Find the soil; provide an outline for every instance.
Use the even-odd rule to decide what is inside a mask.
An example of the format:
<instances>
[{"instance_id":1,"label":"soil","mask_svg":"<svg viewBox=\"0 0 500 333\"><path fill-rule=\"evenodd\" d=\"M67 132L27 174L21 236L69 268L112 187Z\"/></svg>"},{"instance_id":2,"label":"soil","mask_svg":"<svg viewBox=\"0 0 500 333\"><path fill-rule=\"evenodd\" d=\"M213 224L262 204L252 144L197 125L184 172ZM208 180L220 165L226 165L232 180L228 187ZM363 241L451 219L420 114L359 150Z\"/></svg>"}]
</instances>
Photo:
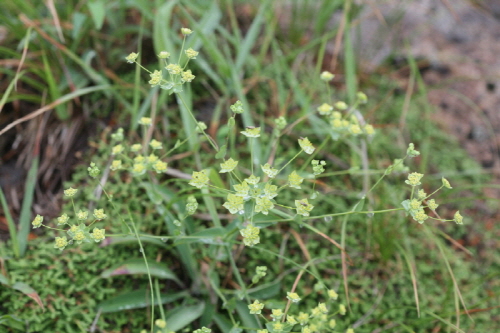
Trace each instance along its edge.
<instances>
[{"instance_id":1,"label":"soil","mask_svg":"<svg viewBox=\"0 0 500 333\"><path fill-rule=\"evenodd\" d=\"M481 6L466 0L441 1L437 0L410 1L389 1L379 6L369 6L360 24L362 38L357 43L364 71L375 70L388 56L406 56L405 52L410 52L415 59L424 60L428 63L426 70L422 71L423 77L429 88L428 99L436 108L436 119L448 133L457 137L461 145L489 172L494 173L496 183L500 180L500 2L494 0L481 2ZM409 41L409 47L405 47L405 41Z\"/></svg>"}]
</instances>

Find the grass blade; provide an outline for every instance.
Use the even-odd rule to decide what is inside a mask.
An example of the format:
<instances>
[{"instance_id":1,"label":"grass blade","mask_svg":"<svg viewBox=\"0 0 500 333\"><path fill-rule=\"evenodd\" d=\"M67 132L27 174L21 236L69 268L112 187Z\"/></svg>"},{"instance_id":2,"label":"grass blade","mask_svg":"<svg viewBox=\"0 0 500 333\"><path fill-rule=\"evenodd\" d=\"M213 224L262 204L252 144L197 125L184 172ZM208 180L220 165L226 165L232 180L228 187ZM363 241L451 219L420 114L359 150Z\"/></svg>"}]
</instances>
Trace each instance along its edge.
<instances>
[{"instance_id":1,"label":"grass blade","mask_svg":"<svg viewBox=\"0 0 500 333\"><path fill-rule=\"evenodd\" d=\"M37 181L37 177L39 162L39 158L37 154L33 160L32 164L27 177L24 191L24 195L19 222L19 231L17 235L18 244L19 248L19 255L24 256L27 246L28 241L28 237L30 229L31 208L33 204L34 193Z\"/></svg>"}]
</instances>

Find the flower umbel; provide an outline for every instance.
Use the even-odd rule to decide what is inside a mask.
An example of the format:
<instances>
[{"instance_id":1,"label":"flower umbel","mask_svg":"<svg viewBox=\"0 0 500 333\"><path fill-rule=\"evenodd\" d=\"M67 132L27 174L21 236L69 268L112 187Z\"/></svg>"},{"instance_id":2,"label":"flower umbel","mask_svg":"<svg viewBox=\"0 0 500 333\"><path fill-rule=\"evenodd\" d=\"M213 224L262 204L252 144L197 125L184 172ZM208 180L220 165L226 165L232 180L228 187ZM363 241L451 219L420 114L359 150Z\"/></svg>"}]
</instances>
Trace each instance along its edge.
<instances>
[{"instance_id":1,"label":"flower umbel","mask_svg":"<svg viewBox=\"0 0 500 333\"><path fill-rule=\"evenodd\" d=\"M257 300L252 303L253 304L248 305L249 311L250 309L250 314L261 314L261 310L264 308L264 304L259 302L258 300Z\"/></svg>"},{"instance_id":2,"label":"flower umbel","mask_svg":"<svg viewBox=\"0 0 500 333\"><path fill-rule=\"evenodd\" d=\"M63 237L56 237L55 240L54 248L59 249L62 251L68 244L67 238L65 236Z\"/></svg>"},{"instance_id":3,"label":"flower umbel","mask_svg":"<svg viewBox=\"0 0 500 333\"><path fill-rule=\"evenodd\" d=\"M125 59L126 59L128 63L132 63L136 62L136 60L138 56L138 54L133 52L129 54Z\"/></svg>"},{"instance_id":4,"label":"flower umbel","mask_svg":"<svg viewBox=\"0 0 500 333\"><path fill-rule=\"evenodd\" d=\"M94 228L92 234L90 234L90 237L94 239L95 242L99 242L103 240L104 240L105 236L105 229Z\"/></svg>"},{"instance_id":5,"label":"flower umbel","mask_svg":"<svg viewBox=\"0 0 500 333\"><path fill-rule=\"evenodd\" d=\"M244 201L242 197L234 194L228 194L227 199L227 201L222 205L229 210L231 214L235 214L241 211L243 211L244 207Z\"/></svg>"},{"instance_id":6,"label":"flower umbel","mask_svg":"<svg viewBox=\"0 0 500 333\"><path fill-rule=\"evenodd\" d=\"M307 137L305 138L300 138L298 141L300 146L304 151L305 152L310 155L311 154L314 152L315 148L312 144L308 139Z\"/></svg>"},{"instance_id":7,"label":"flower umbel","mask_svg":"<svg viewBox=\"0 0 500 333\"><path fill-rule=\"evenodd\" d=\"M241 133L248 137L253 138L261 137L260 136L260 127L247 127L245 131L241 131Z\"/></svg>"},{"instance_id":8,"label":"flower umbel","mask_svg":"<svg viewBox=\"0 0 500 333\"><path fill-rule=\"evenodd\" d=\"M246 246L253 246L259 243L260 241L259 232L260 234L260 229L250 224L248 224L245 229L240 229L240 233L243 237L243 241Z\"/></svg>"},{"instance_id":9,"label":"flower umbel","mask_svg":"<svg viewBox=\"0 0 500 333\"><path fill-rule=\"evenodd\" d=\"M208 184L209 178L204 171L196 172L195 170L192 175L192 180L188 183L191 185L200 189L206 185Z\"/></svg>"},{"instance_id":10,"label":"flower umbel","mask_svg":"<svg viewBox=\"0 0 500 333\"><path fill-rule=\"evenodd\" d=\"M288 299L294 303L296 303L300 302L301 298L300 297L297 293L293 292L287 292L287 299Z\"/></svg>"},{"instance_id":11,"label":"flower umbel","mask_svg":"<svg viewBox=\"0 0 500 333\"><path fill-rule=\"evenodd\" d=\"M307 199L303 199L301 200L295 200L295 202L297 213L298 214L306 217L310 215L309 212L315 207L309 203Z\"/></svg>"},{"instance_id":12,"label":"flower umbel","mask_svg":"<svg viewBox=\"0 0 500 333\"><path fill-rule=\"evenodd\" d=\"M228 159L228 160L223 163L220 164L221 170L220 169L219 173L225 173L230 172L234 170L238 164L238 161L236 161L231 158Z\"/></svg>"},{"instance_id":13,"label":"flower umbel","mask_svg":"<svg viewBox=\"0 0 500 333\"><path fill-rule=\"evenodd\" d=\"M32 224L33 228L37 228L41 226L43 222L43 216L37 215L36 216L32 222Z\"/></svg>"},{"instance_id":14,"label":"flower umbel","mask_svg":"<svg viewBox=\"0 0 500 333\"><path fill-rule=\"evenodd\" d=\"M408 175L408 180L404 181L409 185L413 186L417 186L421 184L421 182L420 181L423 176L424 175L416 172L413 172Z\"/></svg>"}]
</instances>

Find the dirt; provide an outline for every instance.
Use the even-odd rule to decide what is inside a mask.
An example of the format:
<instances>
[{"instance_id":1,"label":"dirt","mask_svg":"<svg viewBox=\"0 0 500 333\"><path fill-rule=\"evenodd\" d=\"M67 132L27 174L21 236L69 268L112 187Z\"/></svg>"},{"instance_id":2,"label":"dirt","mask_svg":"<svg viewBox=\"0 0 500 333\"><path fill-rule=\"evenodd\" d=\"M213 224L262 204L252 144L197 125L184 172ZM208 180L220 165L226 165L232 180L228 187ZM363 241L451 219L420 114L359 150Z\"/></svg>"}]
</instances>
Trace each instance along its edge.
<instances>
[{"instance_id":1,"label":"dirt","mask_svg":"<svg viewBox=\"0 0 500 333\"><path fill-rule=\"evenodd\" d=\"M410 1L387 1L383 4L368 6L360 23L361 39L357 42L362 65L366 71L374 70L390 55L408 56L404 52L410 52L413 57L420 60L425 59L429 64L428 69L423 73L423 77L429 88L428 99L436 108L436 119L449 134L455 136L470 155L480 163L485 170L494 174L496 182L500 182L500 1L481 1L481 6L465 0L442 1L434 0ZM405 47L405 41L409 41L409 47Z\"/></svg>"}]
</instances>

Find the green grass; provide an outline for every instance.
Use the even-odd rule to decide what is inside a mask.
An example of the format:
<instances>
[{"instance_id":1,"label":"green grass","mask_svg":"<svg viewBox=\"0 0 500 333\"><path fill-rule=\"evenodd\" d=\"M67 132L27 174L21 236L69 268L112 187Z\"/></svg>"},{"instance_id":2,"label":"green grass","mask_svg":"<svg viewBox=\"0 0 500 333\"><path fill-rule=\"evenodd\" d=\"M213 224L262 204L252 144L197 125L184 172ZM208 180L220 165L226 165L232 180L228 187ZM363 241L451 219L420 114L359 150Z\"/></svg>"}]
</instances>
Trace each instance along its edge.
<instances>
[{"instance_id":1,"label":"green grass","mask_svg":"<svg viewBox=\"0 0 500 333\"><path fill-rule=\"evenodd\" d=\"M360 81L355 51L344 29L344 49L331 92L319 78L328 44L343 30L326 23L333 13L342 10L347 29L361 9L349 1L324 1L316 9L303 0L291 3L291 30L281 30L273 10L285 4L268 0L253 4L236 1L94 1L80 7L75 0L56 5L65 41L61 40L54 19L43 5L19 0L5 4L0 19L11 32L1 51L8 58L21 61L20 47L28 50L21 76L12 68L3 68L3 75L9 78L1 104L8 115L19 101L36 109L52 103L52 122L67 122L79 112L116 128L124 127L128 143L139 143L153 138L162 142L167 151L182 142L166 159L178 176L132 178L129 174L108 173L112 141L108 135L98 135L91 150L68 184L81 190L75 204L78 208L104 208L109 217L104 224L112 244L102 248L96 246L70 247L61 253L52 247L54 233L41 234L30 243L22 261L12 258L24 255L16 238L0 249L6 264L3 273L12 282L25 282L36 291L47 309L43 313L34 302L11 287L0 290L0 312L20 319L13 324L2 316L0 322L14 332L48 330L76 333L96 325L105 332L134 332L152 329L154 319L166 319L170 330L189 332L207 325L215 332L236 332L235 326L253 332L265 322L248 312L248 305L258 298L267 309L286 306L286 293L293 290L304 299L289 312L309 311L327 298L325 290L316 291L314 285L319 282L339 292L339 300L328 304L333 314L341 303L349 306L346 316L336 316L338 333L354 327L355 332L483 332L495 330L498 317L498 259L490 252L467 254L445 235L461 241L471 230L484 237L484 243L494 244L493 237L470 217L463 226L429 220L422 226L400 211L372 215L372 211L402 208L400 203L409 197L406 172L394 172L376 184L388 166L405 155L408 143L413 142L422 155L405 162L410 171L425 173L422 186L429 194L441 185L441 176L450 180L454 189L437 193L440 214L449 219L457 209L473 213L474 202L489 180L451 137L431 121L432 107L426 99L426 90L413 59L407 58L415 93L397 94L397 84L379 73ZM354 214L311 219L294 219L289 210L251 217L261 228L260 245L245 248L238 235L246 219L231 215L222 207L227 195L212 189L195 190L182 175L211 167L210 183L226 188L240 182L217 172L221 160L205 136L196 133L193 116L208 125L207 133L213 137L218 148L227 145L227 156L240 161L240 175L270 160L281 167L298 152L297 138L307 136L318 148L313 158L327 160L327 172L301 189L280 192L278 202L292 206L294 200L319 192L312 215L319 216L350 212ZM149 76L134 65L126 64L123 57L139 50L141 64L150 71L159 68L156 54L165 49L177 56L183 44L178 29L189 26L195 32L185 43L201 53L189 66L197 78L177 96L148 85ZM354 103L359 86L369 97L369 103L359 107L362 117L378 129L373 139L332 139L330 127L315 110L320 104L331 99ZM262 126L261 140L243 138L226 123L232 116L229 106L240 99L246 111L235 122L240 130L247 126ZM134 262L132 276L101 277L101 273L145 256L149 266ZM111 204L95 180L89 180L85 172L91 160L104 172L98 177L114 200ZM284 116L293 127L284 132L275 148L271 130L278 116ZM303 153L284 171L310 173L310 156ZM137 123L142 116L155 116L155 130L145 132ZM196 214L185 218L188 195L195 196L199 204ZM250 282L257 266L268 266L268 274L254 286ZM136 228L144 251L129 230ZM312 13L318 18L313 25L304 13ZM26 188L25 201L30 202L32 189ZM72 204L66 204L62 212L71 212ZM111 15L100 16L102 5ZM347 250L343 253L326 236ZM99 131L110 132L109 128L99 125ZM19 243L28 236L20 232ZM15 81L20 89L12 89Z\"/></svg>"}]
</instances>

